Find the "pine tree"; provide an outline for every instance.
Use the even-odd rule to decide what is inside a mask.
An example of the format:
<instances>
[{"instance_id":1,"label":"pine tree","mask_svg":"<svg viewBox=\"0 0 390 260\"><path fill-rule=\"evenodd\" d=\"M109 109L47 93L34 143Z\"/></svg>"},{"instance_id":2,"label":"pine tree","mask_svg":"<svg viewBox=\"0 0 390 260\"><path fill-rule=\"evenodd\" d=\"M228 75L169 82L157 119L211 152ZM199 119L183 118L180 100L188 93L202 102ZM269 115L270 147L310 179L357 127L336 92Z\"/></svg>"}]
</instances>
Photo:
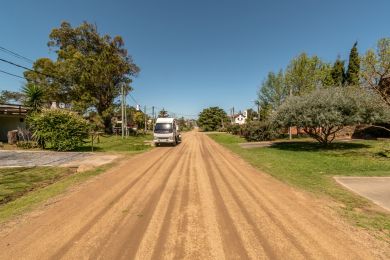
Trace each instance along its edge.
<instances>
[{"instance_id":1,"label":"pine tree","mask_svg":"<svg viewBox=\"0 0 390 260\"><path fill-rule=\"evenodd\" d=\"M357 48L357 42L355 42L350 52L348 69L346 75L346 82L348 85L352 85L356 86L359 85L360 62L359 56Z\"/></svg>"},{"instance_id":2,"label":"pine tree","mask_svg":"<svg viewBox=\"0 0 390 260\"><path fill-rule=\"evenodd\" d=\"M344 66L344 61L342 60L338 57L333 66L331 72L331 76L335 85L337 86L341 86L344 85L345 81L345 76L346 78Z\"/></svg>"}]
</instances>

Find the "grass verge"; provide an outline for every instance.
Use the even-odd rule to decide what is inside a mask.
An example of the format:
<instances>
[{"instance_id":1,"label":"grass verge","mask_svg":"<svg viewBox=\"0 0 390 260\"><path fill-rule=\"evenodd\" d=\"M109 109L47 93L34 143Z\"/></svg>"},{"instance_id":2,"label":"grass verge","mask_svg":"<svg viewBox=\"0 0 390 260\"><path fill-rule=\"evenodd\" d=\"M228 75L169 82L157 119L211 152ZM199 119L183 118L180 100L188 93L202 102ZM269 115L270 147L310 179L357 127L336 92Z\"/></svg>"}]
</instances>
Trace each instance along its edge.
<instances>
[{"instance_id":1,"label":"grass verge","mask_svg":"<svg viewBox=\"0 0 390 260\"><path fill-rule=\"evenodd\" d=\"M289 184L319 195L325 195L337 202L337 210L355 224L362 227L383 232L390 240L390 214L375 207L367 200L343 188L334 181L333 176L390 176L390 158L383 155L383 151L390 146L390 141L369 141L347 142L337 142L325 148L316 143L304 141L290 142L282 142L269 147L246 149L240 147L239 143L246 142L245 139L228 134L210 134L209 136L217 142L223 145L259 169Z\"/></svg>"},{"instance_id":2,"label":"grass verge","mask_svg":"<svg viewBox=\"0 0 390 260\"><path fill-rule=\"evenodd\" d=\"M82 182L92 177L102 173L114 164L108 164L92 170L71 175L68 176L52 184L42 188L34 190L25 194L25 195L5 204L0 205L0 223L2 223L14 216L18 215L29 210L48 199L60 194L67 190L70 187L74 185Z\"/></svg>"},{"instance_id":3,"label":"grass verge","mask_svg":"<svg viewBox=\"0 0 390 260\"><path fill-rule=\"evenodd\" d=\"M150 134L146 134L144 135L130 136L126 138L122 139L121 136L110 135L104 136L99 137L99 142L96 140L94 140L94 152L127 152L132 153L141 151L145 151L151 149L151 145L147 142L152 142L153 136ZM89 152L92 150L91 141L90 139L86 141L86 145L77 149L76 151L84 151Z\"/></svg>"},{"instance_id":4,"label":"grass verge","mask_svg":"<svg viewBox=\"0 0 390 260\"><path fill-rule=\"evenodd\" d=\"M46 186L51 184L68 175L72 174L75 170L70 168L50 167L36 167L30 168L20 167L22 168L16 167L18 168L0 168L0 206L14 200L19 197L20 197L29 192Z\"/></svg>"}]
</instances>

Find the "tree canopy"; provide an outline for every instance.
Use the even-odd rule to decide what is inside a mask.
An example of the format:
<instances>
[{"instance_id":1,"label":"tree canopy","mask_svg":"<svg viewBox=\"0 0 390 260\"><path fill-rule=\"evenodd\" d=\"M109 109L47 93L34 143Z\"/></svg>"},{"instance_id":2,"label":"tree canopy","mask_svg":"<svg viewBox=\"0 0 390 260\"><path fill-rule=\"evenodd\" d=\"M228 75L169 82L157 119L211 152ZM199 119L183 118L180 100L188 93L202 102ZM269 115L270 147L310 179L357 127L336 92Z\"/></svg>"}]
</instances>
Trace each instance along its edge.
<instances>
[{"instance_id":1,"label":"tree canopy","mask_svg":"<svg viewBox=\"0 0 390 260\"><path fill-rule=\"evenodd\" d=\"M71 104L73 109L77 111L83 112L87 109L93 107L103 119L107 131L111 123L112 106L116 98L120 95L122 85L127 91L131 90L130 84L133 78L140 71L125 48L123 39L119 36L111 37L108 35L100 35L95 25L85 22L77 27L73 27L67 22L63 22L59 28L53 29L49 36L48 46L56 52L57 56L57 60L53 61L47 58L38 59L33 65L34 71L26 71L24 74L28 81L28 84L38 84L45 89L45 95L47 100Z\"/></svg>"},{"instance_id":2,"label":"tree canopy","mask_svg":"<svg viewBox=\"0 0 390 260\"><path fill-rule=\"evenodd\" d=\"M4 90L0 92L0 103L18 103L18 104L23 102L24 98L24 94L21 92Z\"/></svg>"},{"instance_id":3,"label":"tree canopy","mask_svg":"<svg viewBox=\"0 0 390 260\"><path fill-rule=\"evenodd\" d=\"M339 58L338 57L333 65L331 72L331 76L333 80L334 85L337 86L343 86L345 82L345 76L346 78L344 66L344 61L343 61Z\"/></svg>"},{"instance_id":4,"label":"tree canopy","mask_svg":"<svg viewBox=\"0 0 390 260\"><path fill-rule=\"evenodd\" d=\"M297 57L293 59L287 67L285 73L285 77L286 87L292 95L303 95L311 92L317 89L334 85L330 72L331 72L331 66L325 62L321 61L319 57L315 56L310 57L306 53L302 53Z\"/></svg>"},{"instance_id":5,"label":"tree canopy","mask_svg":"<svg viewBox=\"0 0 390 260\"><path fill-rule=\"evenodd\" d=\"M226 113L222 108L216 107L208 107L210 108L203 109L203 110L199 115L198 121L198 125L205 131L215 131L223 127L226 122L228 122L228 118Z\"/></svg>"},{"instance_id":6,"label":"tree canopy","mask_svg":"<svg viewBox=\"0 0 390 260\"><path fill-rule=\"evenodd\" d=\"M266 79L263 82L258 92L258 99L261 110L263 114L263 117L267 117L271 112L277 109L283 102L288 95L288 91L282 70L281 70L276 74L273 72L269 72Z\"/></svg>"},{"instance_id":7,"label":"tree canopy","mask_svg":"<svg viewBox=\"0 0 390 260\"><path fill-rule=\"evenodd\" d=\"M358 86L359 84L360 64L360 60L358 51L357 47L357 43L356 41L351 49L349 57L349 63L346 75L346 79L347 85Z\"/></svg>"},{"instance_id":8,"label":"tree canopy","mask_svg":"<svg viewBox=\"0 0 390 260\"><path fill-rule=\"evenodd\" d=\"M386 103L390 106L390 38L383 38L378 41L376 50L370 49L366 53L362 58L362 66L361 70L362 82L365 87L373 90L379 94Z\"/></svg>"},{"instance_id":9,"label":"tree canopy","mask_svg":"<svg viewBox=\"0 0 390 260\"><path fill-rule=\"evenodd\" d=\"M358 124L372 124L385 122L390 119L389 107L385 105L376 94L364 90L351 87L340 88L340 87L317 90L304 96L289 97L278 109L273 119L279 126L283 127L296 126L303 129L309 135L324 144L328 144L334 140L336 133L346 126Z\"/></svg>"}]
</instances>

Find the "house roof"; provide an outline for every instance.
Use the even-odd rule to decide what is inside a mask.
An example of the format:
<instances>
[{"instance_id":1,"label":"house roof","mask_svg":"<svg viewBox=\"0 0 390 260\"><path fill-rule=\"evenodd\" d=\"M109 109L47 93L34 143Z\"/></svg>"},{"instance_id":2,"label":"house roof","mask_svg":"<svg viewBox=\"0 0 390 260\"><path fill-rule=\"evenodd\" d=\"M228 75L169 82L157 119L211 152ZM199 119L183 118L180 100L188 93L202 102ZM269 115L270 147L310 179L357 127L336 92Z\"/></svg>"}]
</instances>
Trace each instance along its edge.
<instances>
[{"instance_id":1,"label":"house roof","mask_svg":"<svg viewBox=\"0 0 390 260\"><path fill-rule=\"evenodd\" d=\"M27 112L28 112L29 108L21 105L11 104L0 104L0 116L22 116L22 117L26 116Z\"/></svg>"}]
</instances>

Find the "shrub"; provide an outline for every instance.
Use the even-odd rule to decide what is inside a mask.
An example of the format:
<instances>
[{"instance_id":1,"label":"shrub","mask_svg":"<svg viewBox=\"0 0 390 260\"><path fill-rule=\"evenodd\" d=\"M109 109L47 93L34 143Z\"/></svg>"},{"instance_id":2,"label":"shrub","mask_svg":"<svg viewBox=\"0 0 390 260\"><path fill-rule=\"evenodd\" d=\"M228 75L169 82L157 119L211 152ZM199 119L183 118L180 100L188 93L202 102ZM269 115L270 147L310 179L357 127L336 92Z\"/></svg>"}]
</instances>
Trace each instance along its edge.
<instances>
[{"instance_id":1,"label":"shrub","mask_svg":"<svg viewBox=\"0 0 390 260\"><path fill-rule=\"evenodd\" d=\"M248 141L267 141L275 139L278 135L278 131L275 127L275 125L270 122L266 121L252 121L242 126L242 136Z\"/></svg>"},{"instance_id":2,"label":"shrub","mask_svg":"<svg viewBox=\"0 0 390 260\"><path fill-rule=\"evenodd\" d=\"M289 97L277 110L273 120L281 127L295 126L301 128L310 136L322 144L326 145L332 142L338 132L346 126L358 124L372 124L386 122L389 118L389 109L378 96L361 88L356 88L348 87L342 88L339 87L327 89L317 90L307 95L298 97Z\"/></svg>"},{"instance_id":3,"label":"shrub","mask_svg":"<svg viewBox=\"0 0 390 260\"><path fill-rule=\"evenodd\" d=\"M28 123L33 132L33 136L38 143L44 148L45 144L50 144L50 147L59 151L63 151L72 150L83 144L83 140L88 137L88 133L90 129L89 123L79 115L73 112L67 110L57 109L52 110L46 109L39 113L34 113L28 117Z\"/></svg>"},{"instance_id":4,"label":"shrub","mask_svg":"<svg viewBox=\"0 0 390 260\"><path fill-rule=\"evenodd\" d=\"M240 125L236 124L231 124L227 126L227 132L232 134L235 135L239 135L241 131Z\"/></svg>"},{"instance_id":5,"label":"shrub","mask_svg":"<svg viewBox=\"0 0 390 260\"><path fill-rule=\"evenodd\" d=\"M39 147L37 142L35 141L18 141L16 144L17 147L24 149L28 149L37 148Z\"/></svg>"}]
</instances>

